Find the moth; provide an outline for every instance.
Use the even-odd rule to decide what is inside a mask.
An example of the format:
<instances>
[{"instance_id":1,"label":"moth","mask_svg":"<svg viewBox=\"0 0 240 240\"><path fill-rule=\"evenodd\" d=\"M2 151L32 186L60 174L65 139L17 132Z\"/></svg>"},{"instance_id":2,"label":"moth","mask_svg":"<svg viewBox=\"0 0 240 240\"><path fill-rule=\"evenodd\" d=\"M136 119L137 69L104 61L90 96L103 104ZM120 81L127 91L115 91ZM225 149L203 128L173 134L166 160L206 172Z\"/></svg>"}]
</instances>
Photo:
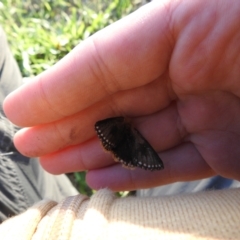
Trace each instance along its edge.
<instances>
[{"instance_id":1,"label":"moth","mask_svg":"<svg viewBox=\"0 0 240 240\"><path fill-rule=\"evenodd\" d=\"M138 130L133 127L124 117L116 117L114 118L110 118L96 122L95 128L97 135L100 140L102 145L105 150L111 152L115 161L122 163L122 165L128 168L134 169L136 167L151 171L156 170L160 170L164 168L164 164L158 155L152 147L144 137L140 134Z\"/></svg>"}]
</instances>

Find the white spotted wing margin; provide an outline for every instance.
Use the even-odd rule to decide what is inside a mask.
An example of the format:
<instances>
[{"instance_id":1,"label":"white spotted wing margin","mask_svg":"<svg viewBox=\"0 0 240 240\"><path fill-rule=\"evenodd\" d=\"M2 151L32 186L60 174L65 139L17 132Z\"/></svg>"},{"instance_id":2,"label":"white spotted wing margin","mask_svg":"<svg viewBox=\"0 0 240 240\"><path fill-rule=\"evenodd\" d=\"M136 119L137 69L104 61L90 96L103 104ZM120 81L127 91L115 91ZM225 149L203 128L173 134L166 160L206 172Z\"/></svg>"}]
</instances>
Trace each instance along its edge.
<instances>
[{"instance_id":1,"label":"white spotted wing margin","mask_svg":"<svg viewBox=\"0 0 240 240\"><path fill-rule=\"evenodd\" d=\"M95 129L104 149L107 151L111 152L115 160L123 164L125 167L132 168L138 167L143 169L152 171L156 170L160 170L164 168L163 162L155 151L143 136L134 128L131 125L124 117L117 117L115 118L109 118L104 120L98 121L95 125Z\"/></svg>"}]
</instances>

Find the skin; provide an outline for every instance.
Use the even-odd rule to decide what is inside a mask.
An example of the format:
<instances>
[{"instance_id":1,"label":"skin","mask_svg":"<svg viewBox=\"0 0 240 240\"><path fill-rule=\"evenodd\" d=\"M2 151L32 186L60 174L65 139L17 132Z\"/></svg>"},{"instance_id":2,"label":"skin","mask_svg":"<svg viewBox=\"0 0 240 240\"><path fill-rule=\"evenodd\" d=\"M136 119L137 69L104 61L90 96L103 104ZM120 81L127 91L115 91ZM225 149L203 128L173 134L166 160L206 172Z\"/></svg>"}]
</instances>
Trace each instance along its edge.
<instances>
[{"instance_id":1,"label":"skin","mask_svg":"<svg viewBox=\"0 0 240 240\"><path fill-rule=\"evenodd\" d=\"M23 127L15 136L14 142L19 151L26 156L39 156L42 166L51 173L58 174L67 172L88 170L87 181L92 188L108 187L116 191L152 187L174 182L194 180L217 175L240 180L240 31L240 5L238 0L185 1L163 0L151 2L125 18L100 31L80 44L58 63L9 95L4 102L5 113L13 123ZM131 118L134 125L149 142L163 160L166 169L160 171L150 172L139 169L129 170L114 162L111 156L103 151L94 131L95 121L116 116L126 116Z\"/></svg>"}]
</instances>

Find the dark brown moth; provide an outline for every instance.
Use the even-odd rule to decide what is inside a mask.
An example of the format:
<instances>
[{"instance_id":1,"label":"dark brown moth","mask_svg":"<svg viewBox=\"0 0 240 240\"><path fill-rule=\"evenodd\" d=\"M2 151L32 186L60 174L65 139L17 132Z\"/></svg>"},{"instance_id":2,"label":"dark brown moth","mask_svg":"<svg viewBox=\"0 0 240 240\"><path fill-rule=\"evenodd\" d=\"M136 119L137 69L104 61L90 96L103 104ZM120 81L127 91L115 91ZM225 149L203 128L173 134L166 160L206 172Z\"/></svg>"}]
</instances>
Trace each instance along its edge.
<instances>
[{"instance_id":1,"label":"dark brown moth","mask_svg":"<svg viewBox=\"0 0 240 240\"><path fill-rule=\"evenodd\" d=\"M158 155L155 151L143 136L123 117L116 117L114 118L110 118L96 122L95 129L100 140L105 150L111 152L115 160L121 163L125 166L129 168L133 168L138 167L143 169L152 171L155 170L160 170L164 168L164 164Z\"/></svg>"}]
</instances>

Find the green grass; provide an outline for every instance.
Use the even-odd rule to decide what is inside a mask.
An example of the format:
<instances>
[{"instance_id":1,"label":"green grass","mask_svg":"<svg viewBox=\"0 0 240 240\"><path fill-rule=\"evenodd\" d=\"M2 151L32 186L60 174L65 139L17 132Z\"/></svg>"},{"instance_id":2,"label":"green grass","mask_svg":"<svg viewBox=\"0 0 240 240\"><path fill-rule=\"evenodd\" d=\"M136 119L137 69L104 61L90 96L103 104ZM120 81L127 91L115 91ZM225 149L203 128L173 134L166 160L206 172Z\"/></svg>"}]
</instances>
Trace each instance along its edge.
<instances>
[{"instance_id":1,"label":"green grass","mask_svg":"<svg viewBox=\"0 0 240 240\"><path fill-rule=\"evenodd\" d=\"M81 41L130 12L137 6L129 2L131 0L120 0L108 1L104 0L98 1L85 1L89 4L84 4L84 1L71 0L67 1L59 0L54 1L46 0L39 1L35 0L28 0L24 1L16 0L5 0L0 2L0 23L6 32L14 55L18 63L24 77L34 76L47 69L69 52L75 46Z\"/></svg>"},{"instance_id":2,"label":"green grass","mask_svg":"<svg viewBox=\"0 0 240 240\"><path fill-rule=\"evenodd\" d=\"M80 42L99 30L112 23L133 11L140 5L141 1L119 0L92 0L87 1L75 0L24 0L4 0L0 2L0 24L6 32L11 49L22 73L23 77L31 77L36 75L50 67L64 56ZM70 177L75 185L81 193L92 195L92 190L88 188L85 182L85 173L74 173Z\"/></svg>"}]
</instances>

